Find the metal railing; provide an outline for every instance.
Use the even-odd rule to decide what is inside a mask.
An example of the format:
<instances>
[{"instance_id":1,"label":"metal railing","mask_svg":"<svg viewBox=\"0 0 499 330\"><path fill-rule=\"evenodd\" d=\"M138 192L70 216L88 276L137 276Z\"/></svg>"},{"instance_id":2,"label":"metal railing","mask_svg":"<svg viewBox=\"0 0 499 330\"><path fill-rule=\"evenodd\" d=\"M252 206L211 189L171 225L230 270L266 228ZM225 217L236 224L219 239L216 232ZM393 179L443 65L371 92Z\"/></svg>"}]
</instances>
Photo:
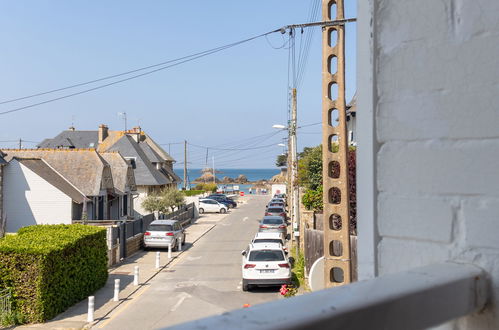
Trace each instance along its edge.
<instances>
[{"instance_id":1,"label":"metal railing","mask_svg":"<svg viewBox=\"0 0 499 330\"><path fill-rule=\"evenodd\" d=\"M1 290L0 291L0 318L2 318L7 315L11 313L12 303L12 294L10 289L3 289Z\"/></svg>"},{"instance_id":2,"label":"metal railing","mask_svg":"<svg viewBox=\"0 0 499 330\"><path fill-rule=\"evenodd\" d=\"M373 279L311 293L292 298L258 305L171 327L176 330L187 329L304 329L347 329L352 330L361 329L406 330L427 328L482 310L488 298L486 274L480 269L472 265L449 263L444 263L419 268L396 274L383 276Z\"/></svg>"}]
</instances>

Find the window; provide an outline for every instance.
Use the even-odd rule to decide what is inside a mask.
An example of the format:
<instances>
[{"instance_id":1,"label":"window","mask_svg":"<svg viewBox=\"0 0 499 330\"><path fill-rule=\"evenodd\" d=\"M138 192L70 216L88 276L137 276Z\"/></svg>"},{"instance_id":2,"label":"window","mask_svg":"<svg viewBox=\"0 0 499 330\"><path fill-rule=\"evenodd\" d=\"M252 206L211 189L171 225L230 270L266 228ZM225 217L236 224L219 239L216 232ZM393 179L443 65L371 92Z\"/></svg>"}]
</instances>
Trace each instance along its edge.
<instances>
[{"instance_id":1,"label":"window","mask_svg":"<svg viewBox=\"0 0 499 330\"><path fill-rule=\"evenodd\" d=\"M174 229L172 225L164 225L156 224L154 225L150 225L148 229L148 231L173 231Z\"/></svg>"},{"instance_id":2,"label":"window","mask_svg":"<svg viewBox=\"0 0 499 330\"><path fill-rule=\"evenodd\" d=\"M273 213L281 213L285 211L281 208L270 208L269 207L268 212Z\"/></svg>"},{"instance_id":3,"label":"window","mask_svg":"<svg viewBox=\"0 0 499 330\"><path fill-rule=\"evenodd\" d=\"M126 159L132 167L134 169L136 169L136 157L124 157L125 161Z\"/></svg>"},{"instance_id":4,"label":"window","mask_svg":"<svg viewBox=\"0 0 499 330\"><path fill-rule=\"evenodd\" d=\"M122 213L123 216L127 216L128 214L128 196L130 195L126 194L123 197L122 195L123 200L123 204Z\"/></svg>"},{"instance_id":5,"label":"window","mask_svg":"<svg viewBox=\"0 0 499 330\"><path fill-rule=\"evenodd\" d=\"M282 245L283 245L283 244L282 240L278 239L256 239L255 238L254 243L278 243Z\"/></svg>"},{"instance_id":6,"label":"window","mask_svg":"<svg viewBox=\"0 0 499 330\"><path fill-rule=\"evenodd\" d=\"M261 222L264 224L276 225L280 225L283 224L283 220L281 219L276 219L270 218L272 219L265 219Z\"/></svg>"},{"instance_id":7,"label":"window","mask_svg":"<svg viewBox=\"0 0 499 330\"><path fill-rule=\"evenodd\" d=\"M251 251L249 257L249 261L281 261L285 260L283 252L279 250L254 250L256 251Z\"/></svg>"}]
</instances>

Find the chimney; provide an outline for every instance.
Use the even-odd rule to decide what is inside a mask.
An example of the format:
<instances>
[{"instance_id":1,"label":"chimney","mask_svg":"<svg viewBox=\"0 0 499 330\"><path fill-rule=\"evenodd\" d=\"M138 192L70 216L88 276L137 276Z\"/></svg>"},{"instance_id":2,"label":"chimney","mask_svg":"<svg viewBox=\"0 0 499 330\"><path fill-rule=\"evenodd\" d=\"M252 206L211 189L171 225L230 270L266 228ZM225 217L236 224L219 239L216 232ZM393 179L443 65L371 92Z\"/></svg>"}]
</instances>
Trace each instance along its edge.
<instances>
[{"instance_id":1,"label":"chimney","mask_svg":"<svg viewBox=\"0 0 499 330\"><path fill-rule=\"evenodd\" d=\"M74 126L70 126L72 127L69 127L69 131L75 131L75 127Z\"/></svg>"},{"instance_id":2,"label":"chimney","mask_svg":"<svg viewBox=\"0 0 499 330\"><path fill-rule=\"evenodd\" d=\"M108 136L108 126L103 124L102 123L99 127L98 134L98 142L99 144L103 142Z\"/></svg>"},{"instance_id":3,"label":"chimney","mask_svg":"<svg viewBox=\"0 0 499 330\"><path fill-rule=\"evenodd\" d=\"M141 127L139 126L135 127L133 127L130 131L131 134L130 134L137 143L141 142L140 141L141 131Z\"/></svg>"}]
</instances>

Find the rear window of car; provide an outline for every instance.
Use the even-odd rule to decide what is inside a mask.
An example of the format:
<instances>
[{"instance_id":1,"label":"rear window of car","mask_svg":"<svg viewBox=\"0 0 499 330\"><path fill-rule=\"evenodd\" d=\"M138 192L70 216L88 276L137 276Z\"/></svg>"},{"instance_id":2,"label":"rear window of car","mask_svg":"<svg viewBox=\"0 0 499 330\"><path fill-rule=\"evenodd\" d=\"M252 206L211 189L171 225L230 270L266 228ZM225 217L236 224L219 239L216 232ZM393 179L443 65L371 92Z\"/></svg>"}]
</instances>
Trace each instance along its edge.
<instances>
[{"instance_id":1,"label":"rear window of car","mask_svg":"<svg viewBox=\"0 0 499 330\"><path fill-rule=\"evenodd\" d=\"M157 224L159 225L150 225L148 231L173 231L173 226L171 225L161 225Z\"/></svg>"},{"instance_id":2,"label":"rear window of car","mask_svg":"<svg viewBox=\"0 0 499 330\"><path fill-rule=\"evenodd\" d=\"M281 208L270 208L269 207L268 212L275 213L282 213L283 211L283 209Z\"/></svg>"},{"instance_id":3,"label":"rear window of car","mask_svg":"<svg viewBox=\"0 0 499 330\"><path fill-rule=\"evenodd\" d=\"M254 250L256 251L251 251L249 257L249 261L281 261L285 260L283 252L279 250Z\"/></svg>"},{"instance_id":4,"label":"rear window of car","mask_svg":"<svg viewBox=\"0 0 499 330\"><path fill-rule=\"evenodd\" d=\"M256 239L255 238L254 243L278 243L282 245L283 243L281 239L272 239L268 238L266 239Z\"/></svg>"},{"instance_id":5,"label":"rear window of car","mask_svg":"<svg viewBox=\"0 0 499 330\"><path fill-rule=\"evenodd\" d=\"M263 219L262 223L265 224L278 225L283 224L283 220L281 219Z\"/></svg>"}]
</instances>

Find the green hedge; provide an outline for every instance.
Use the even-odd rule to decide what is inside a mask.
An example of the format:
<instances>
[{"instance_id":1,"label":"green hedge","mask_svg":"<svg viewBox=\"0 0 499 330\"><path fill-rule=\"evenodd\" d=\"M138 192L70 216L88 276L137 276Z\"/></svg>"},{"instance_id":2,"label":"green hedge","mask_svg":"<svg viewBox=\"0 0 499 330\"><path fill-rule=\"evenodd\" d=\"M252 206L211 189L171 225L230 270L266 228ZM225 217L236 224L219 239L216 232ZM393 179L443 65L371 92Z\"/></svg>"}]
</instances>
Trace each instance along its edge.
<instances>
[{"instance_id":1,"label":"green hedge","mask_svg":"<svg viewBox=\"0 0 499 330\"><path fill-rule=\"evenodd\" d=\"M197 195L202 194L206 191L202 190L183 190L182 193L186 196L193 196Z\"/></svg>"},{"instance_id":2,"label":"green hedge","mask_svg":"<svg viewBox=\"0 0 499 330\"><path fill-rule=\"evenodd\" d=\"M13 306L21 322L43 322L52 318L74 304L82 300L105 285L108 276L107 261L106 231L104 228L81 225L37 225L21 228L17 235L7 236L0 240L0 288L11 288L13 293Z\"/></svg>"}]
</instances>

